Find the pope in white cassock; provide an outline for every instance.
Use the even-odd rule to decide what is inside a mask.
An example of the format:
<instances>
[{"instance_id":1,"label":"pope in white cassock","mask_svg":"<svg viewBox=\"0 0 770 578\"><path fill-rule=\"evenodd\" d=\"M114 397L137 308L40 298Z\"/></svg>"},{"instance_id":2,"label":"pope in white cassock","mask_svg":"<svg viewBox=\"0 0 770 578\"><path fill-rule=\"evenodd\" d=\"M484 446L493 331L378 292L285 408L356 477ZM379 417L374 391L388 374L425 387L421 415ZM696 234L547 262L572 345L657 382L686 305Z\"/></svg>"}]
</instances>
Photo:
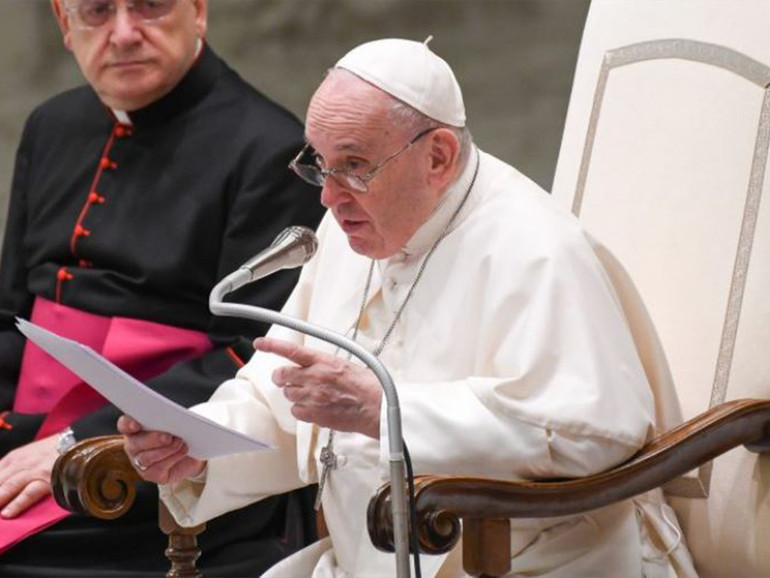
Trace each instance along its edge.
<instances>
[{"instance_id":1,"label":"pope in white cassock","mask_svg":"<svg viewBox=\"0 0 770 578\"><path fill-rule=\"evenodd\" d=\"M321 201L329 210L319 229L320 250L304 270L283 312L351 336L381 358L393 375L401 402L404 435L416 473L459 474L516 480L586 476L630 458L646 441L654 425L653 399L615 294L605 273L575 219L557 208L546 193L510 166L476 148L467 130L461 91L449 66L422 43L388 38L352 49L328 74L310 102L306 120L306 146L290 166L299 176L321 187ZM120 419L128 454L144 478L162 484L161 495L179 524L194 525L273 494L320 481L320 451L327 443L337 459L320 496L330 536L278 564L265 576L288 577L395 576L395 558L372 548L365 525L369 498L388 479L387 428L380 387L374 375L327 344L275 326L265 339L257 339L253 359L196 412L256 438L272 440L279 451L244 454L202 462L187 456L183 441L144 429L128 416ZM563 577L695 576L672 509L655 492L587 514L561 518L516 521L512 526L512 575ZM422 557L424 576L463 576L458 555Z\"/></svg>"}]
</instances>

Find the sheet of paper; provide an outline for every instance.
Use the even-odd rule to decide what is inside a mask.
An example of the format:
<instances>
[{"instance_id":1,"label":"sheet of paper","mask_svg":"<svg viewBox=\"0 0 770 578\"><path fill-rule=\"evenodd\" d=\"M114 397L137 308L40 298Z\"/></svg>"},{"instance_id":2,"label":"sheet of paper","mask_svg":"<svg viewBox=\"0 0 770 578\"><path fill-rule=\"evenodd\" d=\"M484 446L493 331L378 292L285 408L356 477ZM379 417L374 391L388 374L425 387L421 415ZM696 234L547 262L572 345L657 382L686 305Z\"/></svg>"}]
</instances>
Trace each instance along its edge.
<instances>
[{"instance_id":1,"label":"sheet of paper","mask_svg":"<svg viewBox=\"0 0 770 578\"><path fill-rule=\"evenodd\" d=\"M157 393L98 354L94 350L75 341L64 338L27 321L17 318L17 327L24 335L82 379L122 411L138 420L146 429L165 431L182 438L187 444L191 456L201 459L208 459L219 456L258 450L272 449L268 444L251 438L190 411Z\"/></svg>"}]
</instances>

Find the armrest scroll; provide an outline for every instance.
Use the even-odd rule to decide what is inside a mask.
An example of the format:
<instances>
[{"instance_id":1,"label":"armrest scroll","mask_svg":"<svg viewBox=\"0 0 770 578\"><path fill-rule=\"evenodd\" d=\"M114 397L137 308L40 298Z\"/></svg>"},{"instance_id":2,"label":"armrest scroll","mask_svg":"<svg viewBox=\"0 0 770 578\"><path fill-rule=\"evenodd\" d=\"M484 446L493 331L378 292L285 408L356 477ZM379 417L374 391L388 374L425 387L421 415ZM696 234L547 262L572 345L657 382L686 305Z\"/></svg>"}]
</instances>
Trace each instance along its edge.
<instances>
[{"instance_id":1,"label":"armrest scroll","mask_svg":"<svg viewBox=\"0 0 770 578\"><path fill-rule=\"evenodd\" d=\"M52 488L54 497L60 506L75 513L88 515L103 519L112 519L120 517L130 509L136 494L136 484L142 480L131 464L123 449L123 436L115 435L87 439L76 444L56 460L52 473Z\"/></svg>"}]
</instances>

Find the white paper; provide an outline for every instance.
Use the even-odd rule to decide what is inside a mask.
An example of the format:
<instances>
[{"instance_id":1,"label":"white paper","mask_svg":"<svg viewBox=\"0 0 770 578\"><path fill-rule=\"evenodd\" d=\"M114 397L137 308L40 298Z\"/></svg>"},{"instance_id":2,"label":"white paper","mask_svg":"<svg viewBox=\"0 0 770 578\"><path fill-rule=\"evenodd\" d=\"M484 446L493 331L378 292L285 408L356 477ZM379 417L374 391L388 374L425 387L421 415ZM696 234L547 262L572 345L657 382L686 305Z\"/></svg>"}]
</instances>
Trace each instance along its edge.
<instances>
[{"instance_id":1,"label":"white paper","mask_svg":"<svg viewBox=\"0 0 770 578\"><path fill-rule=\"evenodd\" d=\"M219 456L261 450L272 449L270 445L237 432L190 411L157 393L101 356L92 349L75 341L64 338L27 321L17 318L17 327L24 335L82 379L122 411L137 420L148 430L165 431L183 439L188 446L190 455L199 459L208 459Z\"/></svg>"}]
</instances>

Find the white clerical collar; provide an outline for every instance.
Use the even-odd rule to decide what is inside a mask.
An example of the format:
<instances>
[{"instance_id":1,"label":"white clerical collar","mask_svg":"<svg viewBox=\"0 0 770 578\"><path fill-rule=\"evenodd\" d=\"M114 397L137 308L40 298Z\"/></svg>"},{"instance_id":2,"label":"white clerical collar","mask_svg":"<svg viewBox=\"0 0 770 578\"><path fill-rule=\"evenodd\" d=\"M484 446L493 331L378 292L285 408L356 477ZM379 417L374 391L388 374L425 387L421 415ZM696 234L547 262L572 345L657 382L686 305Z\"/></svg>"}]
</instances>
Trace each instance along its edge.
<instances>
[{"instance_id":1,"label":"white clerical collar","mask_svg":"<svg viewBox=\"0 0 770 578\"><path fill-rule=\"evenodd\" d=\"M120 124L125 125L131 126L133 124L127 112L122 110L112 109L112 112L116 119Z\"/></svg>"},{"instance_id":2,"label":"white clerical collar","mask_svg":"<svg viewBox=\"0 0 770 578\"><path fill-rule=\"evenodd\" d=\"M466 195L475 175L479 158L475 145L472 145L468 160L460 176L447 190L429 218L414 234L399 253L406 256L418 255L428 251L439 235L443 233L449 221ZM459 215L452 224L452 228L456 227L463 216ZM463 207L463 214L468 207Z\"/></svg>"},{"instance_id":3,"label":"white clerical collar","mask_svg":"<svg viewBox=\"0 0 770 578\"><path fill-rule=\"evenodd\" d=\"M123 125L129 126L133 126L131 119L127 111L115 109L110 109L118 122ZM198 37L196 45L195 59L197 59L201 52L203 47L203 40Z\"/></svg>"}]
</instances>

